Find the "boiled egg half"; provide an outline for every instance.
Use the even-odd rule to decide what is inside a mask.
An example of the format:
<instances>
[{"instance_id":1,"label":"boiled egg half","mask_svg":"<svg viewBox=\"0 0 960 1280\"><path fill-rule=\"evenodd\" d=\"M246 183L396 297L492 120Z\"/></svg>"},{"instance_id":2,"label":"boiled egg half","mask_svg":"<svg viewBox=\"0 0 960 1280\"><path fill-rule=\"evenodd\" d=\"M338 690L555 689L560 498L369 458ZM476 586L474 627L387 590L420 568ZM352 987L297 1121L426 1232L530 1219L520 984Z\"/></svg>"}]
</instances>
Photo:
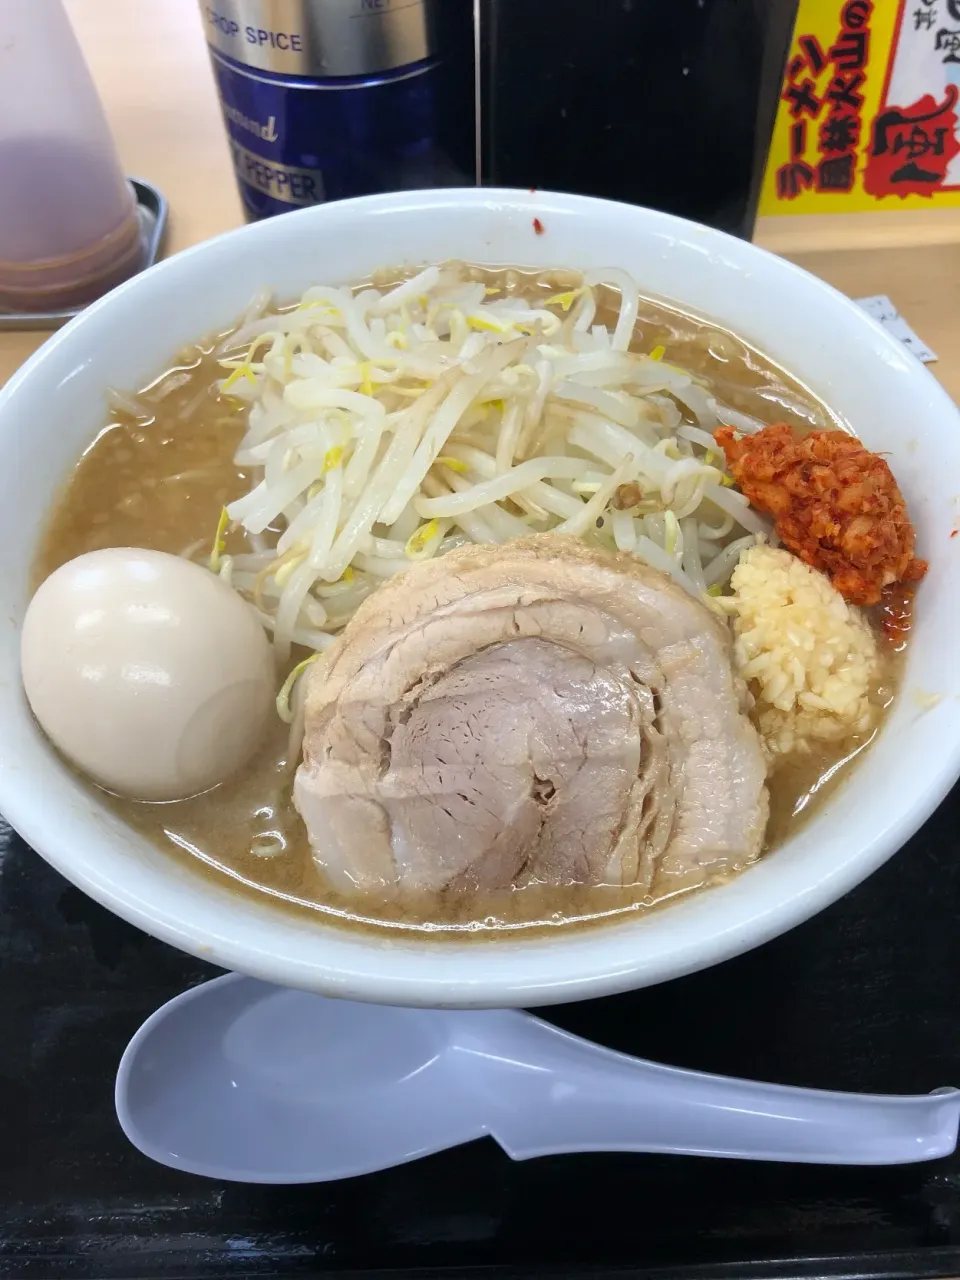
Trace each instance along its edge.
<instances>
[{"instance_id":1,"label":"boiled egg half","mask_svg":"<svg viewBox=\"0 0 960 1280\"><path fill-rule=\"evenodd\" d=\"M119 795L154 801L180 799L209 789L241 768L261 745L275 696L275 673L271 647L251 607L212 573L182 558L154 551L118 548L93 551L64 564L44 581L30 602L21 631L21 666L24 689L38 723L62 754L102 787Z\"/></svg>"}]
</instances>

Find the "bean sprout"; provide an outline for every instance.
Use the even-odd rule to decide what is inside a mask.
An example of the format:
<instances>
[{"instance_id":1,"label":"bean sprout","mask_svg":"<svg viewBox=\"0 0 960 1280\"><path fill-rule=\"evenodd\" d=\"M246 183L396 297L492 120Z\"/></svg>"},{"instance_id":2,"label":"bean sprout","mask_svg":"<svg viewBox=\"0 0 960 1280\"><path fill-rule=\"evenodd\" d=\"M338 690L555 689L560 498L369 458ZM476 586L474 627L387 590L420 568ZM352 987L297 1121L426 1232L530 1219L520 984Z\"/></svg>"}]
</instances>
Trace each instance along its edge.
<instances>
[{"instance_id":1,"label":"bean sprout","mask_svg":"<svg viewBox=\"0 0 960 1280\"><path fill-rule=\"evenodd\" d=\"M251 473L251 489L226 508L231 554L225 554L224 527L218 529L211 566L253 602L284 664L296 644L322 653L379 581L469 541L497 543L533 532L554 531L639 556L699 597L725 587L741 550L770 529L734 488L711 434L720 421L751 431L758 424L708 396L698 378L664 359L663 347L644 354L637 326L641 298L635 282L620 269L594 270L554 297L489 292L456 263L424 268L388 290L310 287L295 306L272 311L266 294L254 299L241 324L216 349L225 373L220 389L250 406L235 462ZM595 321L600 286L619 290L619 311L612 331ZM624 485L632 508L621 510Z\"/></svg>"}]
</instances>

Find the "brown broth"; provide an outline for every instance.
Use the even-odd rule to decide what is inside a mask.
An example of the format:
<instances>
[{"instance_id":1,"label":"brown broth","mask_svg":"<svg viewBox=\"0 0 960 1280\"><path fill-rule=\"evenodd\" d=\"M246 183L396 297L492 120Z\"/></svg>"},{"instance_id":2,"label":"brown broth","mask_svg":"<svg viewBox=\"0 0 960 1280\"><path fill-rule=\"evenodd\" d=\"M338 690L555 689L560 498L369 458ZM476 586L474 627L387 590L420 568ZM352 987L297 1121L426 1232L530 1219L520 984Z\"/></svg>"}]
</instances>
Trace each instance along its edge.
<instances>
[{"instance_id":1,"label":"brown broth","mask_svg":"<svg viewBox=\"0 0 960 1280\"><path fill-rule=\"evenodd\" d=\"M628 888L538 887L479 895L432 894L395 901L350 898L332 891L311 857L305 832L290 798L289 774L282 769L288 731L278 720L258 758L240 774L204 795L173 803L153 804L103 797L127 823L174 856L218 878L230 877L242 892L270 894L289 909L337 919L364 928L432 931L487 936L503 930L538 929L594 923L661 905ZM34 576L37 584L63 563L87 551L110 546L135 546L182 554L209 545L222 506L248 489L248 478L231 460L244 428L245 407L217 394L215 383L222 375L209 341L182 352L173 366L140 392L127 409L118 409L83 455L57 502L38 552ZM766 422L787 422L801 430L838 425L831 412L802 385L746 343L709 322L652 299L642 299L634 349L649 351L662 344L671 360L707 378L719 399ZM770 779L771 811L766 850L781 844L842 782L866 743L849 739L782 764ZM534 277L520 271L473 271L492 288L553 291L565 284L562 274ZM250 852L257 836L280 836L284 849L269 858ZM610 324L616 299L612 293L596 319ZM878 686L876 697L885 704L890 695Z\"/></svg>"}]
</instances>

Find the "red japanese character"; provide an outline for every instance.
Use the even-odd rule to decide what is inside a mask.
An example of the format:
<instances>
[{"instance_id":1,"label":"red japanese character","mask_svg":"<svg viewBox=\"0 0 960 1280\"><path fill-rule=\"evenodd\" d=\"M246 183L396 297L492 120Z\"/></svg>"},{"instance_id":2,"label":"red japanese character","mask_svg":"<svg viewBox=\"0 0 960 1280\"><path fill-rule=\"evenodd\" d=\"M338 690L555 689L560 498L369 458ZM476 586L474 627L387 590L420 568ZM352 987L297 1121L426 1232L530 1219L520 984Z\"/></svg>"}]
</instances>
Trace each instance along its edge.
<instances>
[{"instance_id":1,"label":"red japanese character","mask_svg":"<svg viewBox=\"0 0 960 1280\"><path fill-rule=\"evenodd\" d=\"M892 194L903 196L910 194L931 195L943 184L949 162L960 152L960 143L956 138L958 87L950 84L941 104L928 94L906 108L890 107L879 113L874 122L864 178L864 188L869 194L880 197Z\"/></svg>"},{"instance_id":2,"label":"red japanese character","mask_svg":"<svg viewBox=\"0 0 960 1280\"><path fill-rule=\"evenodd\" d=\"M779 199L792 200L799 196L803 189L809 189L814 183L814 171L809 164L801 160L795 160L780 167L776 174L777 191Z\"/></svg>"},{"instance_id":3,"label":"red japanese character","mask_svg":"<svg viewBox=\"0 0 960 1280\"><path fill-rule=\"evenodd\" d=\"M815 76L820 74L827 64L827 58L817 37L811 34L798 37L798 44L801 52L792 59L787 68L788 79L792 82L805 70L812 72Z\"/></svg>"},{"instance_id":4,"label":"red japanese character","mask_svg":"<svg viewBox=\"0 0 960 1280\"><path fill-rule=\"evenodd\" d=\"M821 151L835 153L855 150L859 142L861 123L858 115L837 113L828 117L821 127L819 137Z\"/></svg>"},{"instance_id":5,"label":"red japanese character","mask_svg":"<svg viewBox=\"0 0 960 1280\"><path fill-rule=\"evenodd\" d=\"M782 94L783 100L790 102L790 113L795 119L805 112L812 117L816 117L821 109L822 103L815 94L815 83L807 78L798 85L788 85Z\"/></svg>"},{"instance_id":6,"label":"red japanese character","mask_svg":"<svg viewBox=\"0 0 960 1280\"><path fill-rule=\"evenodd\" d=\"M855 155L851 152L841 155L823 158L818 164L816 174L816 187L819 192L847 192L853 189L855 176Z\"/></svg>"},{"instance_id":7,"label":"red japanese character","mask_svg":"<svg viewBox=\"0 0 960 1280\"><path fill-rule=\"evenodd\" d=\"M849 0L842 11L841 20L842 26L851 30L859 30L866 27L873 9L872 0Z\"/></svg>"},{"instance_id":8,"label":"red japanese character","mask_svg":"<svg viewBox=\"0 0 960 1280\"><path fill-rule=\"evenodd\" d=\"M838 108L844 106L859 110L863 104L863 96L858 91L865 81L864 74L857 72L847 76L838 75L833 80L825 96Z\"/></svg>"}]
</instances>

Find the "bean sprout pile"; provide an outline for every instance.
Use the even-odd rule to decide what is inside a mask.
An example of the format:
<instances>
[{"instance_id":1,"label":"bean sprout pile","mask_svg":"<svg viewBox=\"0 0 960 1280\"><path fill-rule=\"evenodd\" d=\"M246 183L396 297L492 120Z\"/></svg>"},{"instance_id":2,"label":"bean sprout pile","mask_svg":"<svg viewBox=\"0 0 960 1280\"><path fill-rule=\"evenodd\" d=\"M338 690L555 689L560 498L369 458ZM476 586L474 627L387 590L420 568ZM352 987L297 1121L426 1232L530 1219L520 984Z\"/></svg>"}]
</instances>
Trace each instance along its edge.
<instances>
[{"instance_id":1,"label":"bean sprout pile","mask_svg":"<svg viewBox=\"0 0 960 1280\"><path fill-rule=\"evenodd\" d=\"M619 268L587 272L553 295L531 287L490 288L459 264L428 267L388 290L312 287L295 307L265 312L269 299L257 299L242 324L222 341L217 353L225 373L219 391L249 403L248 428L234 460L257 478L251 490L223 510L210 566L252 602L274 639L278 662L287 663L293 645L325 651L361 603L384 579L467 542L493 543L548 530L639 556L706 601L724 592L741 553L770 530L733 485L711 433L722 422L751 433L762 424L712 399L704 380L666 361L664 348L638 352L638 285ZM620 293L615 327L595 322L604 289ZM224 537L229 527L244 531L246 551L227 556Z\"/></svg>"}]
</instances>

